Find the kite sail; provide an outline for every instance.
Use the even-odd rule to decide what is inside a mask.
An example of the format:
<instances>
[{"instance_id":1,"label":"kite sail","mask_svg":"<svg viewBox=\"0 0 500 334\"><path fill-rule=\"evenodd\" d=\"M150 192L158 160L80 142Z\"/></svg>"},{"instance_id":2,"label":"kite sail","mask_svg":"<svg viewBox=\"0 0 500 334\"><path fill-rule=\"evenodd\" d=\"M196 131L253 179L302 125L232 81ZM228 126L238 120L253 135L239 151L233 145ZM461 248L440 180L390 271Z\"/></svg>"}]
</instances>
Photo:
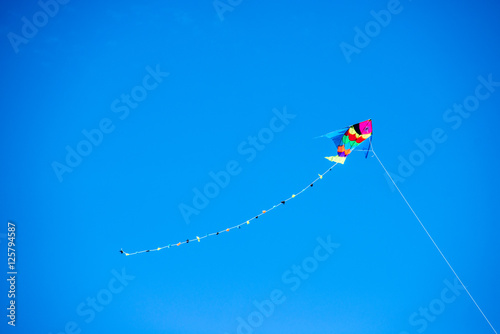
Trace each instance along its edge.
<instances>
[{"instance_id":1,"label":"kite sail","mask_svg":"<svg viewBox=\"0 0 500 334\"><path fill-rule=\"evenodd\" d=\"M367 139L371 137L372 133L372 123L371 119L352 125L343 129L337 130L324 135L322 137L331 138L337 147L337 155L328 157L324 157L333 162L344 164L347 156L358 146Z\"/></svg>"}]
</instances>

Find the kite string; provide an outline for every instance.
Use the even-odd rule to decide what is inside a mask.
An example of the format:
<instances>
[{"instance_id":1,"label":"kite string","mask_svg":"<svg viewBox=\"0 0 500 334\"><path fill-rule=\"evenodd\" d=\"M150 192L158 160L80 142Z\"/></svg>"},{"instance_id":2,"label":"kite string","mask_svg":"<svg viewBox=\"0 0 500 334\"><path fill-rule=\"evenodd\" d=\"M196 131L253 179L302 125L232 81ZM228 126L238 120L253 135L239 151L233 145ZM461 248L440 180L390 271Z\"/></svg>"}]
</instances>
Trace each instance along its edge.
<instances>
[{"instance_id":1,"label":"kite string","mask_svg":"<svg viewBox=\"0 0 500 334\"><path fill-rule=\"evenodd\" d=\"M306 187L299 192L293 195L270 208L270 209L262 211L263 212L249 219L244 222L218 232L209 233L201 237L197 236L198 237L192 239L188 239L185 241L167 245L167 246L160 247L153 249L138 251L132 253L128 253L121 250L120 252L128 256L133 255L150 252L156 251L160 251L161 249L168 248L172 246L179 246L183 244L186 244L192 241L196 241L200 242L201 240L214 235L218 235L221 233L228 232L232 229L241 228L242 225L249 224L251 220L257 219L264 214L272 210L281 205L283 205L288 201L300 195L308 189L312 187L315 183L321 179L339 163L336 163L330 167L322 174L318 174L318 177L313 181Z\"/></svg>"},{"instance_id":2,"label":"kite string","mask_svg":"<svg viewBox=\"0 0 500 334\"><path fill-rule=\"evenodd\" d=\"M495 334L497 334L496 330L490 322L468 290L455 271L447 259L434 240L421 221L405 197L381 161L373 149L373 145L371 150L378 161L399 193L410 209L415 217L417 219L421 226L440 254L457 279L463 287L473 302L485 319Z\"/></svg>"}]
</instances>

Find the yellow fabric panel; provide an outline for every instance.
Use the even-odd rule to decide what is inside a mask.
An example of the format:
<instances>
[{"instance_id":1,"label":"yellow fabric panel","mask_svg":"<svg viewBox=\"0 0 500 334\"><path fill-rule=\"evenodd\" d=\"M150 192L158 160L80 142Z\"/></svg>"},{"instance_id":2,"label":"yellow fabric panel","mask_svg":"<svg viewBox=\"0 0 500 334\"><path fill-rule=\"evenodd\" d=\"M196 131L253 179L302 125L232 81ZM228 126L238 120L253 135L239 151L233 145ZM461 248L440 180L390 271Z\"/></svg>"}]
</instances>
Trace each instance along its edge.
<instances>
[{"instance_id":1,"label":"yellow fabric panel","mask_svg":"<svg viewBox=\"0 0 500 334\"><path fill-rule=\"evenodd\" d=\"M333 162L335 162L339 163L344 164L344 163L346 159L346 157L332 156L330 157L324 157L327 159Z\"/></svg>"}]
</instances>

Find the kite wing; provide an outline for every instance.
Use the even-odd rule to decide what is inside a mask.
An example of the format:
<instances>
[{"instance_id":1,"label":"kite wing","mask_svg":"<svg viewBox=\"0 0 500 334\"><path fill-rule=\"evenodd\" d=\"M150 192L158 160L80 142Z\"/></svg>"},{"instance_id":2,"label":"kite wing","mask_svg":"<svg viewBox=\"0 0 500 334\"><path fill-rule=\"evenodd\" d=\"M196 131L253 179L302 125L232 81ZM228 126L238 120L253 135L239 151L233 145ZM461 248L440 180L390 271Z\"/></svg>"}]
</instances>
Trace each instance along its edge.
<instances>
[{"instance_id":1,"label":"kite wing","mask_svg":"<svg viewBox=\"0 0 500 334\"><path fill-rule=\"evenodd\" d=\"M358 146L372 135L372 123L371 119L358 123L346 128L331 132L322 136L322 137L331 138L337 147L337 155L328 157L325 158L331 161L339 163L344 164L347 156Z\"/></svg>"}]
</instances>

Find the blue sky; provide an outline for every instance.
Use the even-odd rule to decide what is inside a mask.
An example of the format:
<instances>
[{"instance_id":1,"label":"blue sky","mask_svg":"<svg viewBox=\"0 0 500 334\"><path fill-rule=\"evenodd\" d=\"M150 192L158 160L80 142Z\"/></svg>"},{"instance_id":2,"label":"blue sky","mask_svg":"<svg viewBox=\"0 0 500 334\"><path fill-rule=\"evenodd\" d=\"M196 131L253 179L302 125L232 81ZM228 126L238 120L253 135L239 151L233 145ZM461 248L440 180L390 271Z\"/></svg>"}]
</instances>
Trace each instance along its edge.
<instances>
[{"instance_id":1,"label":"blue sky","mask_svg":"<svg viewBox=\"0 0 500 334\"><path fill-rule=\"evenodd\" d=\"M1 213L0 248L7 278L7 221L16 222L16 328L7 325L8 282L1 280L2 333L279 333L494 333L466 293L455 285L454 276L374 158L355 153L301 196L241 228L193 244L127 257L117 252L151 249L221 230L247 220L302 189L331 165L324 157L336 151L331 141L314 137L372 117L374 149L494 327L500 328L499 248L496 124L500 120L499 7L495 1L439 2L419 0L347 2L263 1L151 1L144 5L129 1L90 2L41 0L3 4L0 23L2 56L1 169ZM203 203L193 204L197 191L204 193L211 183L214 193ZM230 175L216 190L212 175ZM187 207L194 209L186 216L181 209Z\"/></svg>"}]
</instances>

